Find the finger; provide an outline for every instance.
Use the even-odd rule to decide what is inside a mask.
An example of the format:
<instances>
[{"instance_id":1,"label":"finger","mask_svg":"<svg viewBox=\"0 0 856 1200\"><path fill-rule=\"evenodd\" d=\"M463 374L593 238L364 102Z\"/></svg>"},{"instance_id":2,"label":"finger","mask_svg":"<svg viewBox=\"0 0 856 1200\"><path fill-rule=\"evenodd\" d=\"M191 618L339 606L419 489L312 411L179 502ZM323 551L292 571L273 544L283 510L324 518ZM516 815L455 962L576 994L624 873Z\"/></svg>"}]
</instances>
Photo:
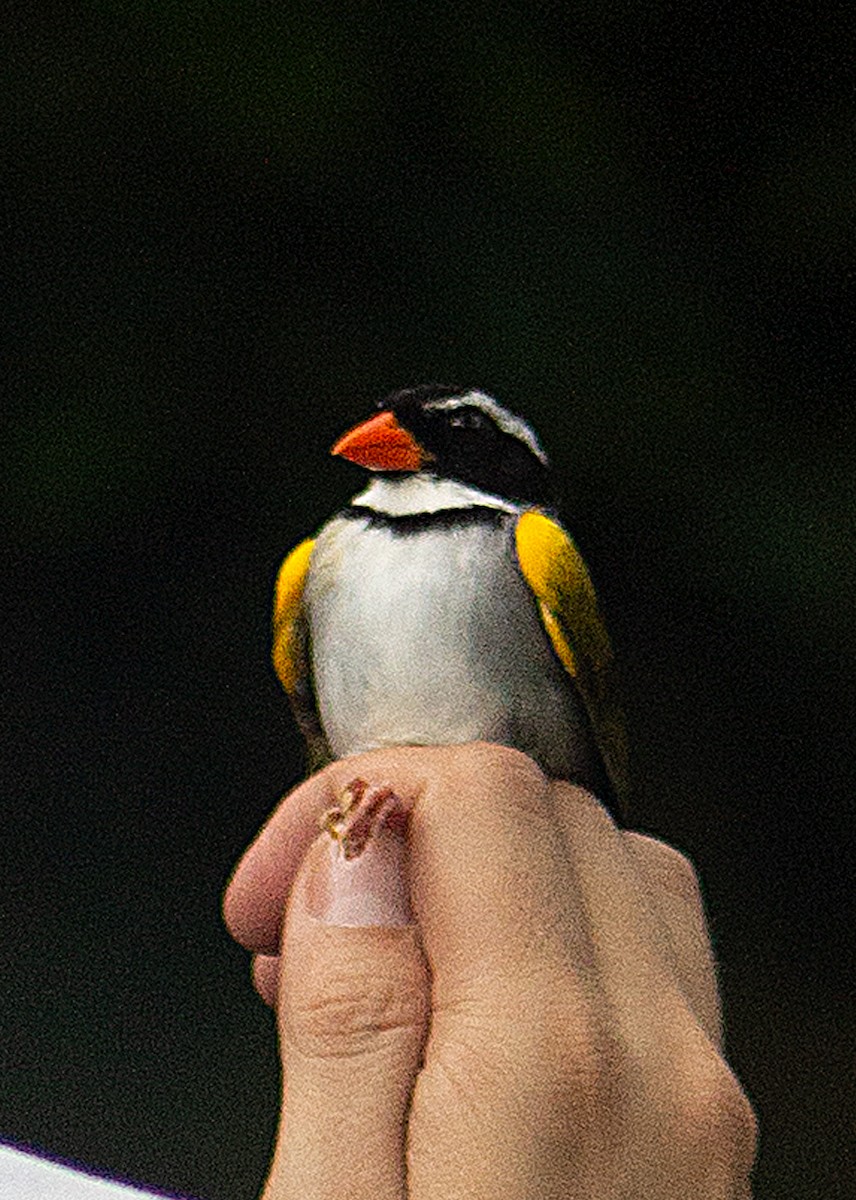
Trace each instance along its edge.
<instances>
[{"instance_id":1,"label":"finger","mask_svg":"<svg viewBox=\"0 0 856 1200\"><path fill-rule=\"evenodd\" d=\"M282 799L236 867L226 888L223 900L224 920L232 936L249 951L270 955L279 953L283 915L291 884L309 847L318 834L320 818L335 798L336 781L328 768L311 777Z\"/></svg>"},{"instance_id":2,"label":"finger","mask_svg":"<svg viewBox=\"0 0 856 1200\"><path fill-rule=\"evenodd\" d=\"M586 790L564 782L555 782L553 789L579 891L594 935L597 977L630 1044L655 1048L661 1057L670 1047L678 1054L699 1030L699 1022L682 991L674 948L649 892L648 878L640 870L638 858L601 804Z\"/></svg>"},{"instance_id":3,"label":"finger","mask_svg":"<svg viewBox=\"0 0 856 1200\"><path fill-rule=\"evenodd\" d=\"M650 901L664 928L672 954L677 979L700 1024L717 1047L722 1046L721 1012L714 961L697 876L691 863L681 853L665 843L635 832L623 832L622 837L641 873Z\"/></svg>"},{"instance_id":4,"label":"finger","mask_svg":"<svg viewBox=\"0 0 856 1200\"><path fill-rule=\"evenodd\" d=\"M405 1195L405 1152L406 1116L423 1049L429 1009L429 985L425 962L409 905L406 843L401 834L382 826L359 857L349 861L326 833L313 844L294 881L283 933L278 1012L283 1073L288 1085L288 1099L264 1200L327 1200L331 1196L347 1196L352 1200L402 1200Z\"/></svg>"},{"instance_id":5,"label":"finger","mask_svg":"<svg viewBox=\"0 0 856 1200\"><path fill-rule=\"evenodd\" d=\"M749 1102L683 990L679 956L651 898L648 876L640 869L638 855L593 796L567 783L555 783L554 789L579 890L594 932L595 973L612 1015L614 1044L623 1048L615 1081L625 1107L626 1126L634 1132L620 1143L622 1170L643 1159L657 1162L678 1181L668 1194L698 1195L701 1179L720 1180L718 1194L730 1194L726 1182L748 1177L755 1146L755 1120ZM660 876L675 884L675 864L665 868L660 850ZM704 1130L706 1147L696 1140Z\"/></svg>"},{"instance_id":6,"label":"finger","mask_svg":"<svg viewBox=\"0 0 856 1200\"><path fill-rule=\"evenodd\" d=\"M594 1123L591 1101L598 1088L600 1046L590 1032L602 1024L588 966L592 959L584 913L567 898L577 895L547 779L530 759L508 748L477 744L446 748L421 758L424 783L411 811L412 893L432 976L431 1031L413 1095L409 1123L409 1194L415 1197L479 1195L520 1200L572 1194L570 1179L577 1179L581 1194L595 1194L580 1183L582 1148ZM557 1145L563 1148L562 1163L555 1170Z\"/></svg>"},{"instance_id":7,"label":"finger","mask_svg":"<svg viewBox=\"0 0 856 1200\"><path fill-rule=\"evenodd\" d=\"M434 763L412 813L413 893L424 944L432 966L435 1010L473 999L494 999L498 1007L520 998L520 992L537 993L539 976L564 976L584 967L590 954L582 914L568 911L565 897L575 894L563 837L551 798L550 783L531 759L504 746L477 743L459 747L446 747Z\"/></svg>"}]
</instances>

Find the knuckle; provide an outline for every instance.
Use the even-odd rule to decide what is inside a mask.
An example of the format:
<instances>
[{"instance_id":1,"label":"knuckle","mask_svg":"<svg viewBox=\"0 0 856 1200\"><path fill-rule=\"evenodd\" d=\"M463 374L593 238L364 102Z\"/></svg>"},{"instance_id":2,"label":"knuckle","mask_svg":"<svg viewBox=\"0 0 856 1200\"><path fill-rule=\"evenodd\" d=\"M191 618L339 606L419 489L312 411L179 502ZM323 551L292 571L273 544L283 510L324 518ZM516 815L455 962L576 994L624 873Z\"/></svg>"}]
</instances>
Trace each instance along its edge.
<instances>
[{"instance_id":1,"label":"knuckle","mask_svg":"<svg viewBox=\"0 0 856 1200\"><path fill-rule=\"evenodd\" d=\"M425 996L419 988L403 985L400 980L387 980L365 976L356 978L351 973L331 976L293 991L286 1009L286 1038L303 1057L329 1059L360 1056L406 1038L422 1036L427 1018Z\"/></svg>"},{"instance_id":2,"label":"knuckle","mask_svg":"<svg viewBox=\"0 0 856 1200\"><path fill-rule=\"evenodd\" d=\"M503 784L512 779L521 783L543 787L546 778L533 759L521 751L506 745L484 741L477 741L454 747L453 755L463 771L472 772L474 766L478 768L480 778L488 784L497 783Z\"/></svg>"},{"instance_id":3,"label":"knuckle","mask_svg":"<svg viewBox=\"0 0 856 1200\"><path fill-rule=\"evenodd\" d=\"M754 1159L757 1139L757 1120L748 1098L724 1060L711 1045L709 1051L694 1053L680 1071L682 1082L680 1100L673 1115L677 1136L692 1148L699 1157L709 1161L728 1162L735 1170L748 1171Z\"/></svg>"},{"instance_id":4,"label":"knuckle","mask_svg":"<svg viewBox=\"0 0 856 1200\"><path fill-rule=\"evenodd\" d=\"M614 1126L619 1113L615 1100L623 1059L619 1045L610 1041L608 1021L598 1013L597 1006L574 1005L570 1011L547 1010L537 997L529 997L526 1020L521 1022L519 1009L498 1012L477 1002L454 1011L454 1036L449 1038L441 1021L442 1034L434 1040L431 1068L441 1067L444 1079L464 1103L481 1117L487 1099L493 1112L527 1113L527 1119L537 1119L540 1135L552 1144L573 1146L575 1153L591 1152ZM487 1027L493 1032L490 1038L483 1036Z\"/></svg>"},{"instance_id":5,"label":"knuckle","mask_svg":"<svg viewBox=\"0 0 856 1200\"><path fill-rule=\"evenodd\" d=\"M680 851L666 842L638 833L630 831L623 835L635 855L640 859L643 866L657 881L666 890L691 899L696 899L700 896L698 878L695 868L689 859Z\"/></svg>"},{"instance_id":6,"label":"knuckle","mask_svg":"<svg viewBox=\"0 0 856 1200\"><path fill-rule=\"evenodd\" d=\"M528 1006L530 1018L506 1044L506 1055L513 1057L520 1085L528 1095L530 1110L553 1114L561 1120L571 1120L579 1140L589 1132L594 1139L618 1111L626 1064L626 1054L606 1012L573 981L574 985L544 991L541 997L530 996ZM545 1005L543 997L552 993L561 1003Z\"/></svg>"}]
</instances>

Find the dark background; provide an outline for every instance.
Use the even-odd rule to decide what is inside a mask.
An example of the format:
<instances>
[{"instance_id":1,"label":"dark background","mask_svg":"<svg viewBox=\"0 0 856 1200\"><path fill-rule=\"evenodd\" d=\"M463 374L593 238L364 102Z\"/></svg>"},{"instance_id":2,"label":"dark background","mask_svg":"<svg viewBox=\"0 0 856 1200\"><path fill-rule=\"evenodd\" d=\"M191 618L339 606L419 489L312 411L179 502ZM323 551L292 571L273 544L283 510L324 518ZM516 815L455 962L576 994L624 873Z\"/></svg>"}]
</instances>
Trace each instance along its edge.
<instances>
[{"instance_id":1,"label":"dark background","mask_svg":"<svg viewBox=\"0 0 856 1200\"><path fill-rule=\"evenodd\" d=\"M852 1195L854 976L850 952L854 685L854 391L844 296L853 277L855 167L849 6L686 6L654 0L460 9L455 20L428 6L136 2L40 5L3 20L4 302L3 566L7 775L3 804L0 1134L204 1200L252 1197L264 1171L274 1129L277 1083L272 1021L249 991L245 958L220 927L218 898L230 868L284 788L300 777L300 748L268 659L269 598L278 560L359 485L358 473L325 453L332 440L392 387L431 380L476 383L528 414L552 453L564 488L564 515L592 565L624 667L638 778L637 824L688 851L704 878L726 1006L729 1054L761 1117L759 1200Z\"/></svg>"}]
</instances>

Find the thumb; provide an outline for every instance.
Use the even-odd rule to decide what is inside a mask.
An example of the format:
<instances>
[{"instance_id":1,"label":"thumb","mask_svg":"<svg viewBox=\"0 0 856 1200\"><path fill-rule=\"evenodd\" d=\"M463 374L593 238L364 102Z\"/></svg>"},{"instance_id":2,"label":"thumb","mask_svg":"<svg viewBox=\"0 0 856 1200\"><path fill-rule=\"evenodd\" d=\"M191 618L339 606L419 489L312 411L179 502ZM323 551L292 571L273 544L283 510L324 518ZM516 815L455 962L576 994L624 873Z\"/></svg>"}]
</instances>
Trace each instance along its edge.
<instances>
[{"instance_id":1,"label":"thumb","mask_svg":"<svg viewBox=\"0 0 856 1200\"><path fill-rule=\"evenodd\" d=\"M342 845L324 832L310 848L294 882L283 930L278 1015L284 1091L280 1130L263 1200L329 1200L329 1196L346 1195L352 1200L401 1200L406 1194L405 1150L408 1109L428 1026L430 994L427 969L409 900L407 846L401 816L392 809L391 820L381 821L360 854L346 858Z\"/></svg>"}]
</instances>

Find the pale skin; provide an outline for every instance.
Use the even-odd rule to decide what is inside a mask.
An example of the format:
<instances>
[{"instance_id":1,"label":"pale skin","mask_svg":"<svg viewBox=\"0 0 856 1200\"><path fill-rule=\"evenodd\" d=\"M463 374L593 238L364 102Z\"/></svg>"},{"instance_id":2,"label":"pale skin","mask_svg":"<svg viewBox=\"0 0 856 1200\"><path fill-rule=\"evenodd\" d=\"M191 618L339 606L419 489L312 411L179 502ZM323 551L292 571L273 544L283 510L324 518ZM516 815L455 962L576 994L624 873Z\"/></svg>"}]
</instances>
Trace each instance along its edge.
<instances>
[{"instance_id":1,"label":"pale skin","mask_svg":"<svg viewBox=\"0 0 856 1200\"><path fill-rule=\"evenodd\" d=\"M225 917L234 937L254 953L255 986L277 1012L284 1087L280 1130L263 1200L665 1200L747 1200L757 1127L749 1102L723 1057L715 971L695 873L687 858L660 841L619 829L596 799L579 787L546 779L533 762L515 750L479 743L466 746L389 749L337 762L303 783L281 803L239 865L225 897ZM309 915L330 855L330 834L318 831L324 817L355 778L398 797L409 814L406 839L412 923L349 926Z\"/></svg>"}]
</instances>

